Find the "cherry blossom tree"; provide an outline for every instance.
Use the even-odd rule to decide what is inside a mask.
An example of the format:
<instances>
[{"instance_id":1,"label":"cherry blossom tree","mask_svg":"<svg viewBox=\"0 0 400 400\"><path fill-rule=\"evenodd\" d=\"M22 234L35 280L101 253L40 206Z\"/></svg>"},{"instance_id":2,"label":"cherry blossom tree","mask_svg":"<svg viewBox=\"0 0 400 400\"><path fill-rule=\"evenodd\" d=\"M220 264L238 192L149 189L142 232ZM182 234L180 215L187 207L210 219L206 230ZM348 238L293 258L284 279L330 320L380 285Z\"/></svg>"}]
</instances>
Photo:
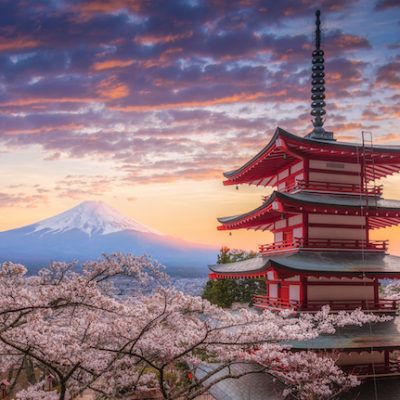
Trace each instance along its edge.
<instances>
[{"instance_id":1,"label":"cherry blossom tree","mask_svg":"<svg viewBox=\"0 0 400 400\"><path fill-rule=\"evenodd\" d=\"M357 384L357 380L338 369L332 359L323 359L313 353L293 353L282 342L292 340L307 340L324 333L334 333L336 326L378 321L379 318L361 312L330 314L328 307L315 314L295 317L288 312L278 314L267 311L261 313L247 309L232 311L219 308L200 298L183 294L172 287L161 266L149 257L116 254L104 256L101 260L84 264L79 272L74 264L55 262L35 276L27 276L25 266L6 262L0 268L0 349L2 356L1 371L10 380L12 389L18 399L64 400L77 398L85 389L90 389L98 399L128 399L135 395L157 393L165 399L193 399L225 378L239 378L243 373L236 374L231 367L238 363L246 363L258 366L250 373L269 373L286 384L288 389L282 395L300 399L331 399L336 394ZM116 282L121 276L130 280L133 289L130 296L117 297ZM200 378L196 372L204 365L212 366ZM30 370L29 380L21 377Z\"/></svg>"},{"instance_id":2,"label":"cherry blossom tree","mask_svg":"<svg viewBox=\"0 0 400 400\"><path fill-rule=\"evenodd\" d=\"M398 280L394 280L392 281L391 281L387 284L382 286L381 288L382 292L382 298L390 300L400 300L400 281Z\"/></svg>"}]
</instances>

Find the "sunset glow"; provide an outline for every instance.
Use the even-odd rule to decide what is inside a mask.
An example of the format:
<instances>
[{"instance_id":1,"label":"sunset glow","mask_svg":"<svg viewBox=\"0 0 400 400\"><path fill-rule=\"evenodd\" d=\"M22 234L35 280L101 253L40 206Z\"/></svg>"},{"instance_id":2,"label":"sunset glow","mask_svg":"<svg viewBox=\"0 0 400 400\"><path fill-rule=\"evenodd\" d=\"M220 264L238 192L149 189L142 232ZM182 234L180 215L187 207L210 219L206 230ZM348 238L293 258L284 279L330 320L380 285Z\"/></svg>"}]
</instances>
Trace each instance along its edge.
<instances>
[{"instance_id":1,"label":"sunset glow","mask_svg":"<svg viewBox=\"0 0 400 400\"><path fill-rule=\"evenodd\" d=\"M271 233L247 231L218 232L216 217L242 213L259 206L261 197L271 192L271 188L241 187L224 187L222 173L242 165L267 143L277 126L302 137L310 131L310 76L314 13L318 4L323 13L323 37L326 63L327 113L325 128L334 131L337 140L360 142L362 130L372 131L375 144L400 145L400 4L389 0L300 2L182 1L99 1L91 0L22 2L9 0L0 5L1 26L0 31L0 156L1 168L0 201L1 212L0 231L29 224L58 213L85 200L102 200L128 216L159 231L193 242L250 249L272 240ZM372 236L390 240L390 253L400 254L400 227L374 232ZM400 198L400 175L383 180L386 198Z\"/></svg>"}]
</instances>

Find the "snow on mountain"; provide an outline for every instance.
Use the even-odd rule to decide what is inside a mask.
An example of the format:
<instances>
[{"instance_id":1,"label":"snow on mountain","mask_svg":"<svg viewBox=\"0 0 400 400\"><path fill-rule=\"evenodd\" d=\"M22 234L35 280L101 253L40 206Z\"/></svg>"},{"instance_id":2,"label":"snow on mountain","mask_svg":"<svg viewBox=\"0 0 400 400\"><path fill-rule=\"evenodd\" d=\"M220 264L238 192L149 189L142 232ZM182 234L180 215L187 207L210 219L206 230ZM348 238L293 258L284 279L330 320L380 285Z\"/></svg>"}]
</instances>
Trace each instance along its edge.
<instances>
[{"instance_id":1,"label":"snow on mountain","mask_svg":"<svg viewBox=\"0 0 400 400\"><path fill-rule=\"evenodd\" d=\"M68 261L76 260L80 262L96 259L104 253L124 252L137 255L148 254L167 267L167 271L172 275L190 277L206 277L208 270L207 265L215 262L218 248L192 243L165 235L122 215L117 211L104 203L95 201L86 201L60 214L36 223L26 226L6 231L0 232L0 262L7 261L21 262L29 267L32 273L53 260Z\"/></svg>"},{"instance_id":2,"label":"snow on mountain","mask_svg":"<svg viewBox=\"0 0 400 400\"><path fill-rule=\"evenodd\" d=\"M161 235L161 233L122 215L118 211L106 204L100 201L85 201L71 209L53 217L46 219L35 224L34 232L53 233L57 233L64 232L75 229L79 230L90 236L95 235L105 235L116 232L128 230L132 230L137 232L150 233Z\"/></svg>"}]
</instances>

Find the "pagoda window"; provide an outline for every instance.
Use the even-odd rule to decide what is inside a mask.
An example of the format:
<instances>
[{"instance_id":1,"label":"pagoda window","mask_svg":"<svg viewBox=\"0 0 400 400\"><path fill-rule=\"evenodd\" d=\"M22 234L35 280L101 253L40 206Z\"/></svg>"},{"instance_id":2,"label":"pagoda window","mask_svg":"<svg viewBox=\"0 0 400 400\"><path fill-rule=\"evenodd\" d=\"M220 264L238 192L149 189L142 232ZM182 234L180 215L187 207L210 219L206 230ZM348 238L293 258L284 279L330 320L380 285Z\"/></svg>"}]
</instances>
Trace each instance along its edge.
<instances>
[{"instance_id":1,"label":"pagoda window","mask_svg":"<svg viewBox=\"0 0 400 400\"><path fill-rule=\"evenodd\" d=\"M293 229L293 235L294 239L302 239L303 237L303 229L302 227L298 227L298 228Z\"/></svg>"},{"instance_id":2,"label":"pagoda window","mask_svg":"<svg viewBox=\"0 0 400 400\"><path fill-rule=\"evenodd\" d=\"M300 171L303 171L304 167L304 162L302 161L299 162L291 166L290 169L291 174L293 174Z\"/></svg>"},{"instance_id":3,"label":"pagoda window","mask_svg":"<svg viewBox=\"0 0 400 400\"><path fill-rule=\"evenodd\" d=\"M310 285L310 282L307 286L307 296L309 301L327 301L327 303L330 301L339 301L360 300L360 302L364 300L374 300L374 287L371 285L366 286L360 285L337 285L333 284L329 285L320 285L316 284Z\"/></svg>"},{"instance_id":4,"label":"pagoda window","mask_svg":"<svg viewBox=\"0 0 400 400\"><path fill-rule=\"evenodd\" d=\"M347 353L341 352L337 362L339 366L344 366L372 364L383 364L385 361L385 356L383 351L363 351L359 352L351 352Z\"/></svg>"},{"instance_id":5,"label":"pagoda window","mask_svg":"<svg viewBox=\"0 0 400 400\"><path fill-rule=\"evenodd\" d=\"M278 298L278 284L274 283L270 283L268 286L268 291L270 299L271 298Z\"/></svg>"},{"instance_id":6,"label":"pagoda window","mask_svg":"<svg viewBox=\"0 0 400 400\"><path fill-rule=\"evenodd\" d=\"M346 226L346 225L355 226L364 226L366 223L366 217L361 216L341 215L317 214L309 214L308 221L310 225L315 224L325 224L336 225L338 224Z\"/></svg>"},{"instance_id":7,"label":"pagoda window","mask_svg":"<svg viewBox=\"0 0 400 400\"><path fill-rule=\"evenodd\" d=\"M273 279L274 281L275 277L274 271L268 271L267 274L267 279L272 281Z\"/></svg>"},{"instance_id":8,"label":"pagoda window","mask_svg":"<svg viewBox=\"0 0 400 400\"><path fill-rule=\"evenodd\" d=\"M283 232L275 232L274 235L274 242L277 243L282 242L283 240Z\"/></svg>"},{"instance_id":9,"label":"pagoda window","mask_svg":"<svg viewBox=\"0 0 400 400\"><path fill-rule=\"evenodd\" d=\"M309 181L337 183L360 185L361 183L361 168L360 164L346 163L336 163L318 160L310 160L309 165Z\"/></svg>"},{"instance_id":10,"label":"pagoda window","mask_svg":"<svg viewBox=\"0 0 400 400\"><path fill-rule=\"evenodd\" d=\"M308 229L308 235L309 239L341 239L362 240L366 240L367 237L365 229L361 228L361 227L357 229L341 227L337 226L338 227L316 227L310 226Z\"/></svg>"},{"instance_id":11,"label":"pagoda window","mask_svg":"<svg viewBox=\"0 0 400 400\"><path fill-rule=\"evenodd\" d=\"M288 177L289 175L289 169L287 169L289 168L285 169L278 174L278 180L280 181Z\"/></svg>"},{"instance_id":12,"label":"pagoda window","mask_svg":"<svg viewBox=\"0 0 400 400\"><path fill-rule=\"evenodd\" d=\"M293 284L289 286L289 300L298 301L300 301L300 285L293 285Z\"/></svg>"},{"instance_id":13,"label":"pagoda window","mask_svg":"<svg viewBox=\"0 0 400 400\"><path fill-rule=\"evenodd\" d=\"M302 214L299 214L288 218L288 225L291 226L297 225L301 225L303 221L303 217Z\"/></svg>"},{"instance_id":14,"label":"pagoda window","mask_svg":"<svg viewBox=\"0 0 400 400\"><path fill-rule=\"evenodd\" d=\"M284 220L280 220L275 223L275 228L276 230L284 228L288 227L287 226L287 219L282 219Z\"/></svg>"}]
</instances>

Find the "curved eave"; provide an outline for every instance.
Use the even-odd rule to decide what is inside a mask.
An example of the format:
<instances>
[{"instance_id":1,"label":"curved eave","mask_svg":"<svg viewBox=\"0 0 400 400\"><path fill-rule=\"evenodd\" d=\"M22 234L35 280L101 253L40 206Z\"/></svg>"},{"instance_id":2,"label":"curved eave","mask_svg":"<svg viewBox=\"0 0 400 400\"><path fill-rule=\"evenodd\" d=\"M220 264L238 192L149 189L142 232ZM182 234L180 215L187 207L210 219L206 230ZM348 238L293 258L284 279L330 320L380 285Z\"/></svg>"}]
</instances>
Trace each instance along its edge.
<instances>
[{"instance_id":1,"label":"curved eave","mask_svg":"<svg viewBox=\"0 0 400 400\"><path fill-rule=\"evenodd\" d=\"M279 143L278 138L283 137L285 131L278 127L268 144L258 153L251 159L241 167L235 170L226 172L223 175L227 178L223 183L226 185L234 185L244 183L267 186L275 184L267 178L273 178L281 169L297 160L301 160L301 158L292 152L284 149L283 143Z\"/></svg>"},{"instance_id":2,"label":"curved eave","mask_svg":"<svg viewBox=\"0 0 400 400\"><path fill-rule=\"evenodd\" d=\"M284 204L294 203L301 204L306 204L326 206L331 206L349 208L359 208L361 207L373 210L375 209L400 212L400 200L382 199L375 200L373 196L369 196L367 201L366 196L340 195L319 194L309 193L306 191L298 192L293 194L274 191L271 197L279 199Z\"/></svg>"},{"instance_id":3,"label":"curved eave","mask_svg":"<svg viewBox=\"0 0 400 400\"><path fill-rule=\"evenodd\" d=\"M315 251L300 251L295 253L287 254L264 256L260 256L247 260L234 263L209 266L209 269L215 274L214 278L241 278L262 276L266 275L267 271L272 268L285 277L296 275L311 276L342 277L361 277L366 276L380 279L385 278L400 279L400 257L392 256L384 254L364 254L361 252L345 253L338 253Z\"/></svg>"},{"instance_id":4,"label":"curved eave","mask_svg":"<svg viewBox=\"0 0 400 400\"><path fill-rule=\"evenodd\" d=\"M277 192L274 192L262 205L255 209L243 214L233 216L216 218L222 224L216 229L221 230L229 230L253 227L255 224L261 226L270 224L281 217L281 211L273 209L272 205L276 197Z\"/></svg>"},{"instance_id":5,"label":"curved eave","mask_svg":"<svg viewBox=\"0 0 400 400\"><path fill-rule=\"evenodd\" d=\"M268 257L257 256L257 257L242 261L232 263L224 264L218 264L209 266L209 268L213 273L232 277L259 276L265 275L266 271L270 265Z\"/></svg>"},{"instance_id":6,"label":"curved eave","mask_svg":"<svg viewBox=\"0 0 400 400\"><path fill-rule=\"evenodd\" d=\"M314 212L319 213L347 215L361 215L361 207L364 215L368 217L371 228L378 228L398 225L400 222L400 201L379 199L376 204L372 197L369 201L368 206L365 197L351 196L341 196L319 195L303 192L292 194L274 191L272 195L259 207L246 213L234 216L218 218L218 220L221 224L217 230L231 230L249 228L265 230L270 229L269 225L278 220L283 212L290 213ZM276 201L277 205L273 207L273 201Z\"/></svg>"},{"instance_id":7,"label":"curved eave","mask_svg":"<svg viewBox=\"0 0 400 400\"><path fill-rule=\"evenodd\" d=\"M231 185L243 183L249 183L266 185L270 184L267 177L272 177L279 169L295 160L303 157L319 159L327 159L331 158L337 161L358 163L363 153L363 149L362 144L342 142L318 140L300 137L290 133L278 127L270 141L263 149L238 169L223 173L226 178L224 185ZM379 146L374 145L373 147L366 146L368 153L368 157L373 157L374 161L374 165L367 168L367 175L368 179L378 179L396 173L400 171L400 146ZM287 151L281 149L274 153L274 146L279 136L284 142L288 149ZM286 153L286 158L282 157Z\"/></svg>"},{"instance_id":8,"label":"curved eave","mask_svg":"<svg viewBox=\"0 0 400 400\"><path fill-rule=\"evenodd\" d=\"M310 193L306 191L294 193L296 194L285 193L274 191L275 197L285 205L293 204L294 203L299 205L308 205L324 207L331 207L345 209L358 209L363 208L366 216L368 212L372 212L371 216L374 211L393 213L400 215L400 200L380 199L375 200L373 196L369 196L367 200L366 196L332 195L325 195Z\"/></svg>"},{"instance_id":9,"label":"curved eave","mask_svg":"<svg viewBox=\"0 0 400 400\"><path fill-rule=\"evenodd\" d=\"M400 201L396 200L377 199L376 204L374 199L370 197L368 204L365 197L351 196L340 196L318 195L305 192L300 192L292 194L276 192L276 196L283 206L283 210L289 212L304 212L347 215L362 215L367 216L371 229L393 226L400 224Z\"/></svg>"},{"instance_id":10,"label":"curved eave","mask_svg":"<svg viewBox=\"0 0 400 400\"><path fill-rule=\"evenodd\" d=\"M340 270L325 268L321 266L314 269L310 269L285 265L284 263L276 261L272 259L270 261L271 268L272 267L279 269L281 273L289 275L299 274L305 276L347 277L357 277L361 278L365 276L366 277L382 279L400 279L400 265L398 271L386 271L381 269L371 270L366 269L361 267L347 270Z\"/></svg>"},{"instance_id":11,"label":"curved eave","mask_svg":"<svg viewBox=\"0 0 400 400\"><path fill-rule=\"evenodd\" d=\"M400 317L394 319L389 321L371 323L362 325L364 326L350 325L338 328L334 335L321 335L316 338L304 341L291 341L285 343L290 345L293 350L318 350L322 349L327 350L333 350L362 351L374 349L375 350L396 349L400 348Z\"/></svg>"}]
</instances>

